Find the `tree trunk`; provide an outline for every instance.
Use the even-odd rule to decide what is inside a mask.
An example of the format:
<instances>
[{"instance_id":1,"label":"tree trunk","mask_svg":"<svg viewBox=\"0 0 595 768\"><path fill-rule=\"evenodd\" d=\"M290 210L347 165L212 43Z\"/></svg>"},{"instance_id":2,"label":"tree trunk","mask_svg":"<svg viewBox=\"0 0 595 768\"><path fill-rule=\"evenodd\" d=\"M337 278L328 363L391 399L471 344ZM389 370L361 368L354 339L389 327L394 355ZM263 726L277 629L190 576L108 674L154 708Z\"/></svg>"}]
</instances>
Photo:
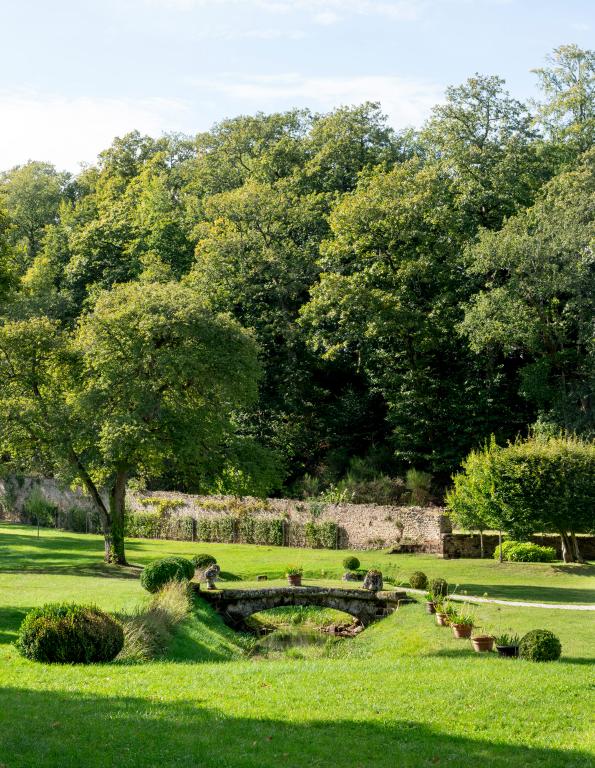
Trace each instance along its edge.
<instances>
[{"instance_id":1,"label":"tree trunk","mask_svg":"<svg viewBox=\"0 0 595 768\"><path fill-rule=\"evenodd\" d=\"M580 552L577 538L574 531L571 531L570 536L573 554L576 562L584 564L586 561L582 556Z\"/></svg>"},{"instance_id":2,"label":"tree trunk","mask_svg":"<svg viewBox=\"0 0 595 768\"><path fill-rule=\"evenodd\" d=\"M499 562L502 563L503 561L502 537L502 532L500 529L499 534Z\"/></svg>"},{"instance_id":3,"label":"tree trunk","mask_svg":"<svg viewBox=\"0 0 595 768\"><path fill-rule=\"evenodd\" d=\"M485 554L484 547L484 542L483 531L481 530L479 531L480 541L480 558L483 559Z\"/></svg>"},{"instance_id":4,"label":"tree trunk","mask_svg":"<svg viewBox=\"0 0 595 768\"><path fill-rule=\"evenodd\" d=\"M571 543L566 531L560 531L562 554L562 558L565 563L575 562L574 554L572 548Z\"/></svg>"},{"instance_id":5,"label":"tree trunk","mask_svg":"<svg viewBox=\"0 0 595 768\"><path fill-rule=\"evenodd\" d=\"M109 531L104 530L105 542L105 561L120 565L126 565L124 534L125 512L125 499L127 480L127 473L124 471L118 471L113 485L110 491L109 504Z\"/></svg>"}]
</instances>

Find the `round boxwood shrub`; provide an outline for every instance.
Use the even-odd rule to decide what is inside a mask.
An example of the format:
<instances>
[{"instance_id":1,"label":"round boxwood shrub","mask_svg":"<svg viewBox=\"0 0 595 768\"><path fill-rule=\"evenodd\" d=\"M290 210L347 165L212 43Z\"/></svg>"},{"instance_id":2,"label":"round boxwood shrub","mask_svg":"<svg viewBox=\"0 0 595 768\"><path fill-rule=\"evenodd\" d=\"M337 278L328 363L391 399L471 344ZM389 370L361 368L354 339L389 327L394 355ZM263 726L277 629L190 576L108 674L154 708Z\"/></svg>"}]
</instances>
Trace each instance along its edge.
<instances>
[{"instance_id":1,"label":"round boxwood shrub","mask_svg":"<svg viewBox=\"0 0 595 768\"><path fill-rule=\"evenodd\" d=\"M211 555L206 553L194 555L191 559L192 564L196 568L205 569L211 565L216 564L217 562L215 557Z\"/></svg>"},{"instance_id":2,"label":"round boxwood shrub","mask_svg":"<svg viewBox=\"0 0 595 768\"><path fill-rule=\"evenodd\" d=\"M549 630L537 629L529 632L522 638L519 644L519 656L521 658L533 661L554 661L560 658L562 647L560 641L556 635Z\"/></svg>"},{"instance_id":3,"label":"round boxwood shrub","mask_svg":"<svg viewBox=\"0 0 595 768\"><path fill-rule=\"evenodd\" d=\"M19 652L25 657L35 661L65 663L88 663L112 661L118 654L124 645L124 635L122 625L107 614L93 606L62 603L46 605L29 611L21 625L16 643Z\"/></svg>"},{"instance_id":4,"label":"round boxwood shrub","mask_svg":"<svg viewBox=\"0 0 595 768\"><path fill-rule=\"evenodd\" d=\"M343 561L343 567L350 571L357 571L360 566L360 562L358 558L354 556L347 556Z\"/></svg>"},{"instance_id":5,"label":"round boxwood shrub","mask_svg":"<svg viewBox=\"0 0 595 768\"><path fill-rule=\"evenodd\" d=\"M430 590L435 597L446 596L448 593L448 584L446 580L442 578L436 578L431 580L430 585Z\"/></svg>"},{"instance_id":6,"label":"round boxwood shrub","mask_svg":"<svg viewBox=\"0 0 595 768\"><path fill-rule=\"evenodd\" d=\"M188 581L193 577L195 568L192 562L186 558L178 557L169 557L163 559L151 562L144 569L141 574L141 585L148 591L152 593L156 592L171 581Z\"/></svg>"},{"instance_id":7,"label":"round boxwood shrub","mask_svg":"<svg viewBox=\"0 0 595 768\"><path fill-rule=\"evenodd\" d=\"M409 579L410 586L414 589L418 589L422 590L427 588L428 584L428 578L425 572L417 571L412 573Z\"/></svg>"}]
</instances>

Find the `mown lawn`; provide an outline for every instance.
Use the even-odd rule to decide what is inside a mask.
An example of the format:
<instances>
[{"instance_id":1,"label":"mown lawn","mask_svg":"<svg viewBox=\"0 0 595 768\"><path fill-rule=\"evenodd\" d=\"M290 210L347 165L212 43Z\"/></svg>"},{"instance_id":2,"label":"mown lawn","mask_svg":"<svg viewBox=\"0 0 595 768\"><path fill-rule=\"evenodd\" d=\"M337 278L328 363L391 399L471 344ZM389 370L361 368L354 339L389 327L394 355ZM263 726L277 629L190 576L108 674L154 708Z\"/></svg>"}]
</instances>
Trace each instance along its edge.
<instances>
[{"instance_id":1,"label":"mown lawn","mask_svg":"<svg viewBox=\"0 0 595 768\"><path fill-rule=\"evenodd\" d=\"M558 632L563 644L563 660L547 665L473 654L465 641L452 639L450 630L436 627L421 605L406 606L353 639L334 644L321 658L252 659L242 655L242 643L202 601L179 632L165 660L150 663L63 667L35 664L20 658L10 643L27 608L51 600L91 601L114 612L144 599L134 568L123 572L100 565L101 539L44 531L38 542L32 529L3 527L0 538L0 763L8 768L131 766L141 768L179 766L262 768L344 765L369 768L435 766L582 768L595 764L593 678L595 615L584 612L479 606L478 619L487 626L519 631L542 626ZM525 599L541 599L552 588L586 603L594 579L588 568L556 571L556 566L520 566L498 570L493 563L392 556L404 576L416 567L495 595L495 586L526 588ZM301 561L310 576L337 577L344 552L290 552L269 548L136 541L129 544L130 562L140 563L174 552L214 551L225 570L250 579L261 572L279 576L285 562ZM364 566L390 562L389 556L373 553L361 557Z\"/></svg>"}]
</instances>

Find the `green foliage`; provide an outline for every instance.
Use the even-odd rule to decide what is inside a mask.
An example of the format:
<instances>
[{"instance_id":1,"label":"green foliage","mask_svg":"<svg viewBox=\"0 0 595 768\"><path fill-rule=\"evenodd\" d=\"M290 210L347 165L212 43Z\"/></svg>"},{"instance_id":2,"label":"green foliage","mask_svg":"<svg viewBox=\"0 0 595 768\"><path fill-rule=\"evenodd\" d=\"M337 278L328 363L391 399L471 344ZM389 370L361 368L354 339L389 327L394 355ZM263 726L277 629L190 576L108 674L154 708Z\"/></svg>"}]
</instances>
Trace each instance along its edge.
<instances>
[{"instance_id":1,"label":"green foliage","mask_svg":"<svg viewBox=\"0 0 595 768\"><path fill-rule=\"evenodd\" d=\"M71 603L52 603L29 611L21 625L16 645L22 655L34 661L65 663L93 663L110 661L116 657L122 648L124 641L124 636L121 624L105 613L93 606L79 605Z\"/></svg>"},{"instance_id":2,"label":"green foliage","mask_svg":"<svg viewBox=\"0 0 595 768\"><path fill-rule=\"evenodd\" d=\"M175 629L189 615L191 608L191 596L187 585L179 581L170 581L157 592L147 607L140 607L131 613L122 614L118 617L122 623L124 636L124 645L119 655L119 659L130 661L145 661L159 657L166 652L172 640Z\"/></svg>"},{"instance_id":3,"label":"green foliage","mask_svg":"<svg viewBox=\"0 0 595 768\"><path fill-rule=\"evenodd\" d=\"M430 590L432 594L436 597L445 597L448 593L448 584L446 580L442 578L435 578L430 580Z\"/></svg>"},{"instance_id":4,"label":"green foliage","mask_svg":"<svg viewBox=\"0 0 595 768\"><path fill-rule=\"evenodd\" d=\"M32 489L29 495L25 500L23 504L23 511L27 519L39 525L52 526L56 525L57 521L58 507L46 499L40 487L36 485Z\"/></svg>"},{"instance_id":5,"label":"green foliage","mask_svg":"<svg viewBox=\"0 0 595 768\"><path fill-rule=\"evenodd\" d=\"M424 572L420 571L415 571L410 575L409 582L410 586L414 589L425 590L428 586L428 577Z\"/></svg>"},{"instance_id":6,"label":"green foliage","mask_svg":"<svg viewBox=\"0 0 595 768\"><path fill-rule=\"evenodd\" d=\"M360 561L357 557L353 556L349 556L343 560L343 565L347 570L352 571L357 571L360 567Z\"/></svg>"},{"instance_id":7,"label":"green foliage","mask_svg":"<svg viewBox=\"0 0 595 768\"><path fill-rule=\"evenodd\" d=\"M285 576L301 576L303 573L303 569L301 566L293 565L289 565L285 570Z\"/></svg>"},{"instance_id":8,"label":"green foliage","mask_svg":"<svg viewBox=\"0 0 595 768\"><path fill-rule=\"evenodd\" d=\"M216 564L217 562L216 558L209 554L205 553L201 553L193 556L191 560L195 568L204 569L211 565Z\"/></svg>"},{"instance_id":9,"label":"green foliage","mask_svg":"<svg viewBox=\"0 0 595 768\"><path fill-rule=\"evenodd\" d=\"M553 562L556 558L556 553L554 548L545 546L541 546L530 542L522 542L510 540L506 540L502 542L502 559L506 561L517 562ZM494 551L494 559L499 559L500 555L500 546Z\"/></svg>"},{"instance_id":10,"label":"green foliage","mask_svg":"<svg viewBox=\"0 0 595 768\"><path fill-rule=\"evenodd\" d=\"M279 546L283 546L284 530L282 518L258 518L245 514L215 518L202 518L196 521L196 536L199 541L210 542L232 542Z\"/></svg>"},{"instance_id":11,"label":"green foliage","mask_svg":"<svg viewBox=\"0 0 595 768\"><path fill-rule=\"evenodd\" d=\"M595 443L588 443L573 437L537 436L500 448L493 441L482 450L472 452L463 464L465 472L455 478L455 486L448 498L450 507L456 509L457 505L466 506L476 500L484 525L525 536L535 532L558 532L562 537L565 559L573 559L578 553L572 550L568 532L590 531L594 526L595 492Z\"/></svg>"},{"instance_id":12,"label":"green foliage","mask_svg":"<svg viewBox=\"0 0 595 768\"><path fill-rule=\"evenodd\" d=\"M559 659L561 654L562 648L560 641L554 633L548 630L541 629L537 629L529 632L523 636L519 643L519 657L531 661L554 661Z\"/></svg>"},{"instance_id":13,"label":"green foliage","mask_svg":"<svg viewBox=\"0 0 595 768\"><path fill-rule=\"evenodd\" d=\"M132 512L126 515L125 524L125 535L130 538L141 538L190 540L194 539L195 522L193 517L187 516L163 517L159 512Z\"/></svg>"},{"instance_id":14,"label":"green foliage","mask_svg":"<svg viewBox=\"0 0 595 768\"><path fill-rule=\"evenodd\" d=\"M152 593L156 592L166 585L169 581L189 581L193 577L195 568L191 561L181 557L169 557L149 563L143 570L140 578L142 587Z\"/></svg>"},{"instance_id":15,"label":"green foliage","mask_svg":"<svg viewBox=\"0 0 595 768\"><path fill-rule=\"evenodd\" d=\"M309 520L304 526L304 532L307 547L318 548L337 549L339 530L337 523L330 521L326 521L318 523Z\"/></svg>"},{"instance_id":16,"label":"green foliage","mask_svg":"<svg viewBox=\"0 0 595 768\"><path fill-rule=\"evenodd\" d=\"M432 478L431 474L412 468L406 472L405 488L409 491L409 503L418 506L423 506L427 504L431 496L431 486Z\"/></svg>"}]
</instances>

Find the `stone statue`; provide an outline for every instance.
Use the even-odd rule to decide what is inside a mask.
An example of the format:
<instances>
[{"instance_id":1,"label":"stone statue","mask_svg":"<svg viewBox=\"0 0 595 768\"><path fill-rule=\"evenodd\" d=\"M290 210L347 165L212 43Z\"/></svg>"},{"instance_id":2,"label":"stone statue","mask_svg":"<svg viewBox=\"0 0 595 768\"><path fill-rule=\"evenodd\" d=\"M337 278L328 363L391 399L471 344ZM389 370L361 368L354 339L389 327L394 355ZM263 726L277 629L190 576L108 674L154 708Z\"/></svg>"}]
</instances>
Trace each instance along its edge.
<instances>
[{"instance_id":1,"label":"stone statue","mask_svg":"<svg viewBox=\"0 0 595 768\"><path fill-rule=\"evenodd\" d=\"M210 590L216 589L215 581L218 579L221 570L219 564L213 564L206 568L203 574L204 577L207 582L208 588Z\"/></svg>"},{"instance_id":2,"label":"stone statue","mask_svg":"<svg viewBox=\"0 0 595 768\"><path fill-rule=\"evenodd\" d=\"M379 591L383 589L383 580L382 573L378 570L369 570L366 575L363 584L363 588L371 591L375 592Z\"/></svg>"}]
</instances>

